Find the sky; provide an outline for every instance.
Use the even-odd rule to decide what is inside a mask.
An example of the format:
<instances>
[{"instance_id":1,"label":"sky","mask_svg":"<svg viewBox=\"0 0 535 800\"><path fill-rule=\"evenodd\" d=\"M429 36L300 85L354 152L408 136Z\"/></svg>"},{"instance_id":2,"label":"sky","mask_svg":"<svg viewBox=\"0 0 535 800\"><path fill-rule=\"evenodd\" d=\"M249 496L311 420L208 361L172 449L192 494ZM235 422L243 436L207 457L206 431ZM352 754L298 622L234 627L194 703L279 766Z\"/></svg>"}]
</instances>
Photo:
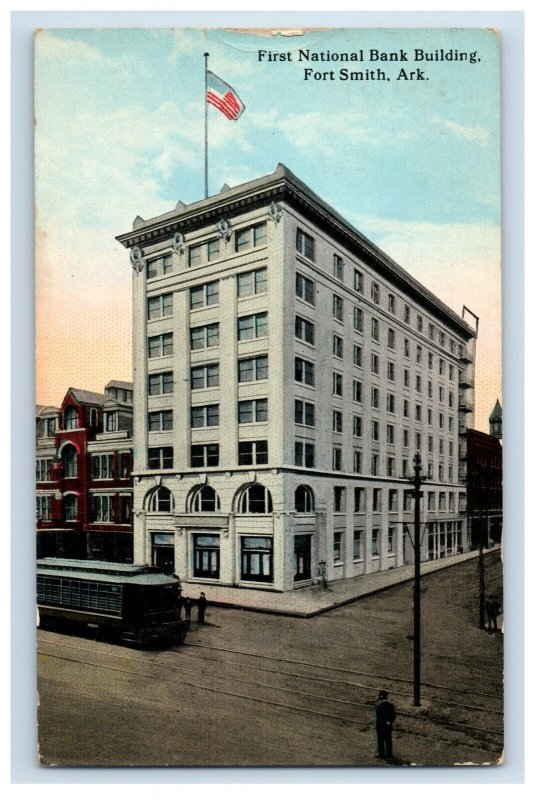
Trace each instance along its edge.
<instances>
[{"instance_id":1,"label":"sky","mask_svg":"<svg viewBox=\"0 0 535 800\"><path fill-rule=\"evenodd\" d=\"M204 52L210 52L209 68L234 87L247 108L237 122L229 121L218 111L209 107L209 194L269 173L281 162L460 315L464 304L480 317L476 364L476 427L487 432L489 415L501 391L500 162L499 117L499 42L494 32L481 29L350 29L270 36L224 30L150 29L40 30L35 42L36 272L36 363L37 403L59 405L69 385L102 392L109 379L131 380L131 270L128 253L114 237L129 230L136 215L147 218L173 209L179 199L188 204L204 197ZM299 50L328 54L364 51L364 62L299 61ZM341 67L354 71L382 69L390 80L339 81ZM437 59L456 52L476 53L475 62ZM423 69L425 80L396 80L402 67L408 73ZM304 79L305 68L328 75L323 80ZM415 50L424 50L433 60L413 61ZM388 61L369 61L374 50L387 54ZM259 58L259 50L271 50L272 58Z\"/></svg>"}]
</instances>

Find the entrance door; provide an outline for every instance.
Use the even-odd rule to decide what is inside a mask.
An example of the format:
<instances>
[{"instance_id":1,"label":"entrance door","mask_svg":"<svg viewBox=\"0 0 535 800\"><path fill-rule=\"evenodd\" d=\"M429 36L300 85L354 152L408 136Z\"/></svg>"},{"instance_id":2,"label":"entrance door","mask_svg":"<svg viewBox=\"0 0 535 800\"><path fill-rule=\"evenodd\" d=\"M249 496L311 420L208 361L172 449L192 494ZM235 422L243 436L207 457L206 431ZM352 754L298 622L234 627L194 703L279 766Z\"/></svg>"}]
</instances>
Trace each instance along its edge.
<instances>
[{"instance_id":1,"label":"entrance door","mask_svg":"<svg viewBox=\"0 0 535 800\"><path fill-rule=\"evenodd\" d=\"M311 578L311 535L296 535L294 538L294 581L297 582Z\"/></svg>"},{"instance_id":2,"label":"entrance door","mask_svg":"<svg viewBox=\"0 0 535 800\"><path fill-rule=\"evenodd\" d=\"M175 571L174 534L152 534L152 552L151 556L152 564L168 574L173 574Z\"/></svg>"},{"instance_id":3,"label":"entrance door","mask_svg":"<svg viewBox=\"0 0 535 800\"><path fill-rule=\"evenodd\" d=\"M272 541L271 537L243 536L241 543L241 580L250 581L272 582L273 578L273 558Z\"/></svg>"}]
</instances>

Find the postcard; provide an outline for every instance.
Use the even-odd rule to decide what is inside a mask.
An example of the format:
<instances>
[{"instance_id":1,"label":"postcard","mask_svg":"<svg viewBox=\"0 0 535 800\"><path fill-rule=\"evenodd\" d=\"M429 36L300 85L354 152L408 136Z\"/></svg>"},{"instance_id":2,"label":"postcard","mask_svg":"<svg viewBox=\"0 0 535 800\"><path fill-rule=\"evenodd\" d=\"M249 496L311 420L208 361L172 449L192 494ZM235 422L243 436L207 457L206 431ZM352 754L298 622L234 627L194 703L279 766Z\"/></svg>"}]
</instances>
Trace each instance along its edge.
<instances>
[{"instance_id":1,"label":"postcard","mask_svg":"<svg viewBox=\"0 0 535 800\"><path fill-rule=\"evenodd\" d=\"M411 766L500 765L503 761L502 433L500 242L500 33L494 29L42 29L35 34L36 377L36 487L38 762L45 766Z\"/></svg>"}]
</instances>

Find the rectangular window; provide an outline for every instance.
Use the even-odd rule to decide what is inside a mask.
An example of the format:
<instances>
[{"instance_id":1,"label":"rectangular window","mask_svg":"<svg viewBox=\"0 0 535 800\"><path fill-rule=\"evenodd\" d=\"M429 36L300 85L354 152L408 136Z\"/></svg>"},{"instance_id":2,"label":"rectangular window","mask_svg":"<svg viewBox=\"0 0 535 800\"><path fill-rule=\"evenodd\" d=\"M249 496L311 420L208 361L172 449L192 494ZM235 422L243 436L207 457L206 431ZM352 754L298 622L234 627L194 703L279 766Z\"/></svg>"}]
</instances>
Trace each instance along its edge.
<instances>
[{"instance_id":1,"label":"rectangular window","mask_svg":"<svg viewBox=\"0 0 535 800\"><path fill-rule=\"evenodd\" d=\"M387 543L388 553L390 553L394 552L395 534L395 528L393 527L389 527L388 530L388 536Z\"/></svg>"},{"instance_id":2,"label":"rectangular window","mask_svg":"<svg viewBox=\"0 0 535 800\"><path fill-rule=\"evenodd\" d=\"M353 560L356 561L362 560L363 557L362 552L362 545L363 533L362 529L355 529L353 532Z\"/></svg>"},{"instance_id":3,"label":"rectangular window","mask_svg":"<svg viewBox=\"0 0 535 800\"><path fill-rule=\"evenodd\" d=\"M372 528L371 556L375 557L379 556L379 550L380 528Z\"/></svg>"},{"instance_id":4,"label":"rectangular window","mask_svg":"<svg viewBox=\"0 0 535 800\"><path fill-rule=\"evenodd\" d=\"M410 512L412 509L412 499L413 495L411 490L404 490L403 495L403 512Z\"/></svg>"},{"instance_id":5,"label":"rectangular window","mask_svg":"<svg viewBox=\"0 0 535 800\"><path fill-rule=\"evenodd\" d=\"M362 417L354 414L353 419L353 437L362 437Z\"/></svg>"},{"instance_id":6,"label":"rectangular window","mask_svg":"<svg viewBox=\"0 0 535 800\"><path fill-rule=\"evenodd\" d=\"M192 310L218 304L219 302L219 281L213 281L190 289L190 309Z\"/></svg>"},{"instance_id":7,"label":"rectangular window","mask_svg":"<svg viewBox=\"0 0 535 800\"><path fill-rule=\"evenodd\" d=\"M372 440L375 441L379 441L380 437L380 432L379 421L377 420L372 420Z\"/></svg>"},{"instance_id":8,"label":"rectangular window","mask_svg":"<svg viewBox=\"0 0 535 800\"><path fill-rule=\"evenodd\" d=\"M98 522L113 522L113 495L108 495L96 494L91 497L92 503L93 521Z\"/></svg>"},{"instance_id":9,"label":"rectangular window","mask_svg":"<svg viewBox=\"0 0 535 800\"><path fill-rule=\"evenodd\" d=\"M315 305L315 299L314 282L299 273L296 273L296 294L299 298L312 305Z\"/></svg>"},{"instance_id":10,"label":"rectangular window","mask_svg":"<svg viewBox=\"0 0 535 800\"><path fill-rule=\"evenodd\" d=\"M405 304L404 307L404 321L406 324L410 324L410 309L409 305Z\"/></svg>"},{"instance_id":11,"label":"rectangular window","mask_svg":"<svg viewBox=\"0 0 535 800\"><path fill-rule=\"evenodd\" d=\"M364 292L363 291L363 273L358 270L354 268L354 290L360 293Z\"/></svg>"},{"instance_id":12,"label":"rectangular window","mask_svg":"<svg viewBox=\"0 0 535 800\"><path fill-rule=\"evenodd\" d=\"M315 254L315 242L312 236L297 228L296 233L296 251L310 260L314 262Z\"/></svg>"},{"instance_id":13,"label":"rectangular window","mask_svg":"<svg viewBox=\"0 0 535 800\"><path fill-rule=\"evenodd\" d=\"M250 358L240 359L238 362L238 382L242 383L254 381L264 380L268 378L268 355L263 355Z\"/></svg>"},{"instance_id":14,"label":"rectangular window","mask_svg":"<svg viewBox=\"0 0 535 800\"><path fill-rule=\"evenodd\" d=\"M219 444L196 444L191 446L191 455L190 459L192 468L199 467L211 467L219 465Z\"/></svg>"},{"instance_id":15,"label":"rectangular window","mask_svg":"<svg viewBox=\"0 0 535 800\"><path fill-rule=\"evenodd\" d=\"M440 358L439 361L439 375L442 376L444 375L445 368L445 364L444 360Z\"/></svg>"},{"instance_id":16,"label":"rectangular window","mask_svg":"<svg viewBox=\"0 0 535 800\"><path fill-rule=\"evenodd\" d=\"M342 257L334 253L333 258L333 274L336 279L343 282L343 269L344 263Z\"/></svg>"},{"instance_id":17,"label":"rectangular window","mask_svg":"<svg viewBox=\"0 0 535 800\"><path fill-rule=\"evenodd\" d=\"M404 387L409 389L410 385L410 372L408 369L404 369Z\"/></svg>"},{"instance_id":18,"label":"rectangular window","mask_svg":"<svg viewBox=\"0 0 535 800\"><path fill-rule=\"evenodd\" d=\"M333 508L334 512L345 512L346 508L346 491L345 487L335 486L333 490Z\"/></svg>"},{"instance_id":19,"label":"rectangular window","mask_svg":"<svg viewBox=\"0 0 535 800\"><path fill-rule=\"evenodd\" d=\"M390 424L387 424L387 443L390 444L394 444L395 438L395 430L394 425Z\"/></svg>"},{"instance_id":20,"label":"rectangular window","mask_svg":"<svg viewBox=\"0 0 535 800\"><path fill-rule=\"evenodd\" d=\"M432 381L428 381L428 398L431 399L432 399L433 395L433 385Z\"/></svg>"},{"instance_id":21,"label":"rectangular window","mask_svg":"<svg viewBox=\"0 0 535 800\"><path fill-rule=\"evenodd\" d=\"M38 459L36 462L36 482L45 482L50 481L51 470L52 464L52 459Z\"/></svg>"},{"instance_id":22,"label":"rectangular window","mask_svg":"<svg viewBox=\"0 0 535 800\"><path fill-rule=\"evenodd\" d=\"M428 424L431 425L432 425L433 421L433 416L432 409L430 408L428 408Z\"/></svg>"},{"instance_id":23,"label":"rectangular window","mask_svg":"<svg viewBox=\"0 0 535 800\"><path fill-rule=\"evenodd\" d=\"M444 492L440 492L439 495L439 511L446 511L446 493Z\"/></svg>"},{"instance_id":24,"label":"rectangular window","mask_svg":"<svg viewBox=\"0 0 535 800\"><path fill-rule=\"evenodd\" d=\"M379 355L375 353L371 353L371 372L376 375L379 375L380 366Z\"/></svg>"},{"instance_id":25,"label":"rectangular window","mask_svg":"<svg viewBox=\"0 0 535 800\"><path fill-rule=\"evenodd\" d=\"M219 343L219 323L212 323L212 324L196 327L190 329L190 341L192 350L197 350L217 346Z\"/></svg>"},{"instance_id":26,"label":"rectangular window","mask_svg":"<svg viewBox=\"0 0 535 800\"><path fill-rule=\"evenodd\" d=\"M357 474L361 474L362 470L362 452L354 449L353 456L353 471Z\"/></svg>"},{"instance_id":27,"label":"rectangular window","mask_svg":"<svg viewBox=\"0 0 535 800\"><path fill-rule=\"evenodd\" d=\"M435 509L435 493L433 492L429 492L428 495L428 510L430 511L434 511Z\"/></svg>"},{"instance_id":28,"label":"rectangular window","mask_svg":"<svg viewBox=\"0 0 535 800\"><path fill-rule=\"evenodd\" d=\"M158 448L148 448L148 469L169 469L173 468L173 447L162 447Z\"/></svg>"},{"instance_id":29,"label":"rectangular window","mask_svg":"<svg viewBox=\"0 0 535 800\"><path fill-rule=\"evenodd\" d=\"M358 345L354 344L353 347L353 365L358 367L362 367L362 347Z\"/></svg>"},{"instance_id":30,"label":"rectangular window","mask_svg":"<svg viewBox=\"0 0 535 800\"><path fill-rule=\"evenodd\" d=\"M260 399L241 401L238 404L238 420L239 424L253 423L260 422L264 422L268 420L268 402L266 398Z\"/></svg>"},{"instance_id":31,"label":"rectangular window","mask_svg":"<svg viewBox=\"0 0 535 800\"><path fill-rule=\"evenodd\" d=\"M38 520L42 520L47 521L51 519L51 495L36 495L36 515Z\"/></svg>"},{"instance_id":32,"label":"rectangular window","mask_svg":"<svg viewBox=\"0 0 535 800\"><path fill-rule=\"evenodd\" d=\"M212 363L214 364L209 364L197 366L191 368L191 386L192 390L201 389L219 386L219 363Z\"/></svg>"},{"instance_id":33,"label":"rectangular window","mask_svg":"<svg viewBox=\"0 0 535 800\"><path fill-rule=\"evenodd\" d=\"M362 381L353 380L352 385L353 402L362 403Z\"/></svg>"},{"instance_id":34,"label":"rectangular window","mask_svg":"<svg viewBox=\"0 0 535 800\"><path fill-rule=\"evenodd\" d=\"M314 427L315 423L315 408L313 403L308 402L296 399L295 401L294 416L295 423L304 425Z\"/></svg>"},{"instance_id":35,"label":"rectangular window","mask_svg":"<svg viewBox=\"0 0 535 800\"><path fill-rule=\"evenodd\" d=\"M390 349L395 349L395 331L389 327L388 331L388 335L387 340L389 350Z\"/></svg>"},{"instance_id":36,"label":"rectangular window","mask_svg":"<svg viewBox=\"0 0 535 800\"><path fill-rule=\"evenodd\" d=\"M203 247L202 243L197 245L190 245L188 252L188 263L189 267L193 267L199 265L202 261L202 251Z\"/></svg>"},{"instance_id":37,"label":"rectangular window","mask_svg":"<svg viewBox=\"0 0 535 800\"><path fill-rule=\"evenodd\" d=\"M363 313L362 309L358 307L354 307L354 317L353 326L355 331L362 333L363 331Z\"/></svg>"},{"instance_id":38,"label":"rectangular window","mask_svg":"<svg viewBox=\"0 0 535 800\"><path fill-rule=\"evenodd\" d=\"M147 260L147 279L151 279L158 276L168 274L173 271L172 257L171 253L165 255L150 259Z\"/></svg>"},{"instance_id":39,"label":"rectangular window","mask_svg":"<svg viewBox=\"0 0 535 800\"><path fill-rule=\"evenodd\" d=\"M433 453L433 436L428 436L428 451L429 453Z\"/></svg>"},{"instance_id":40,"label":"rectangular window","mask_svg":"<svg viewBox=\"0 0 535 800\"><path fill-rule=\"evenodd\" d=\"M237 277L237 291L238 297L244 297L259 294L267 293L267 268L261 268L261 269L240 273Z\"/></svg>"},{"instance_id":41,"label":"rectangular window","mask_svg":"<svg viewBox=\"0 0 535 800\"><path fill-rule=\"evenodd\" d=\"M268 317L267 312L261 312L263 313L253 314L238 318L238 322L237 331L238 341L244 341L267 336L268 332Z\"/></svg>"},{"instance_id":42,"label":"rectangular window","mask_svg":"<svg viewBox=\"0 0 535 800\"><path fill-rule=\"evenodd\" d=\"M390 294L388 296L388 311L393 314L395 314L396 308L396 300L394 295Z\"/></svg>"},{"instance_id":43,"label":"rectangular window","mask_svg":"<svg viewBox=\"0 0 535 800\"><path fill-rule=\"evenodd\" d=\"M454 366L450 364L449 367L449 380L452 381L454 380Z\"/></svg>"},{"instance_id":44,"label":"rectangular window","mask_svg":"<svg viewBox=\"0 0 535 800\"><path fill-rule=\"evenodd\" d=\"M219 404L209 404L211 405L195 406L191 408L191 426L195 428L212 427L219 426Z\"/></svg>"},{"instance_id":45,"label":"rectangular window","mask_svg":"<svg viewBox=\"0 0 535 800\"><path fill-rule=\"evenodd\" d=\"M295 320L295 334L296 338L309 344L314 345L315 341L315 325L310 321L301 317L296 315Z\"/></svg>"},{"instance_id":46,"label":"rectangular window","mask_svg":"<svg viewBox=\"0 0 535 800\"><path fill-rule=\"evenodd\" d=\"M235 236L235 252L241 252L266 244L267 240L267 224L264 222L236 231Z\"/></svg>"},{"instance_id":47,"label":"rectangular window","mask_svg":"<svg viewBox=\"0 0 535 800\"><path fill-rule=\"evenodd\" d=\"M371 336L374 341L379 342L380 338L379 321L375 318L371 318Z\"/></svg>"},{"instance_id":48,"label":"rectangular window","mask_svg":"<svg viewBox=\"0 0 535 800\"><path fill-rule=\"evenodd\" d=\"M375 282L372 282L371 287L371 297L373 302L377 304L379 304L380 300L380 293L379 284Z\"/></svg>"},{"instance_id":49,"label":"rectangular window","mask_svg":"<svg viewBox=\"0 0 535 800\"><path fill-rule=\"evenodd\" d=\"M405 428L403 430L403 447L408 447L409 445L409 430Z\"/></svg>"},{"instance_id":50,"label":"rectangular window","mask_svg":"<svg viewBox=\"0 0 535 800\"><path fill-rule=\"evenodd\" d=\"M332 467L333 471L341 471L342 467L342 452L341 448L334 447L332 451Z\"/></svg>"},{"instance_id":51,"label":"rectangular window","mask_svg":"<svg viewBox=\"0 0 535 800\"><path fill-rule=\"evenodd\" d=\"M333 395L341 397L343 394L343 378L342 374L333 371L333 387L332 389Z\"/></svg>"},{"instance_id":52,"label":"rectangular window","mask_svg":"<svg viewBox=\"0 0 535 800\"><path fill-rule=\"evenodd\" d=\"M421 365L422 361L422 348L419 344L416 347L416 363Z\"/></svg>"},{"instance_id":53,"label":"rectangular window","mask_svg":"<svg viewBox=\"0 0 535 800\"><path fill-rule=\"evenodd\" d=\"M148 417L148 431L165 431L173 429L173 410L161 410L163 411L149 412Z\"/></svg>"},{"instance_id":54,"label":"rectangular window","mask_svg":"<svg viewBox=\"0 0 535 800\"><path fill-rule=\"evenodd\" d=\"M389 508L389 512L394 512L398 510L398 491L395 489L389 490L388 500Z\"/></svg>"},{"instance_id":55,"label":"rectangular window","mask_svg":"<svg viewBox=\"0 0 535 800\"><path fill-rule=\"evenodd\" d=\"M421 393L422 383L421 375L417 373L416 375L415 384L415 388L418 393Z\"/></svg>"},{"instance_id":56,"label":"rectangular window","mask_svg":"<svg viewBox=\"0 0 535 800\"><path fill-rule=\"evenodd\" d=\"M206 245L207 255L207 259L209 262L214 260L219 257L220 249L220 241L219 237L218 239L213 239L207 242Z\"/></svg>"},{"instance_id":57,"label":"rectangular window","mask_svg":"<svg viewBox=\"0 0 535 800\"><path fill-rule=\"evenodd\" d=\"M173 312L173 293L168 293L157 296L148 298L147 303L147 317L149 321L152 320L172 316Z\"/></svg>"},{"instance_id":58,"label":"rectangular window","mask_svg":"<svg viewBox=\"0 0 535 800\"><path fill-rule=\"evenodd\" d=\"M238 449L238 461L239 465L268 464L268 444L267 440L262 440L260 441L253 441L239 442Z\"/></svg>"},{"instance_id":59,"label":"rectangular window","mask_svg":"<svg viewBox=\"0 0 535 800\"><path fill-rule=\"evenodd\" d=\"M381 511L382 503L382 490L374 487L373 492L373 497L372 510L375 512Z\"/></svg>"},{"instance_id":60,"label":"rectangular window","mask_svg":"<svg viewBox=\"0 0 535 800\"><path fill-rule=\"evenodd\" d=\"M165 333L160 335L148 337L148 358L152 358L164 356L172 355L173 351L173 333Z\"/></svg>"},{"instance_id":61,"label":"rectangular window","mask_svg":"<svg viewBox=\"0 0 535 800\"><path fill-rule=\"evenodd\" d=\"M365 491L363 488L357 487L354 490L354 509L355 513L359 513L365 511Z\"/></svg>"},{"instance_id":62,"label":"rectangular window","mask_svg":"<svg viewBox=\"0 0 535 800\"><path fill-rule=\"evenodd\" d=\"M428 328L428 335L431 340L434 340L435 336L435 326L431 323L429 323Z\"/></svg>"},{"instance_id":63,"label":"rectangular window","mask_svg":"<svg viewBox=\"0 0 535 800\"><path fill-rule=\"evenodd\" d=\"M387 379L390 381L394 382L395 380L395 366L394 362L388 361L387 364Z\"/></svg>"},{"instance_id":64,"label":"rectangular window","mask_svg":"<svg viewBox=\"0 0 535 800\"><path fill-rule=\"evenodd\" d=\"M313 469L315 462L315 455L314 444L300 441L295 441L295 465Z\"/></svg>"},{"instance_id":65,"label":"rectangular window","mask_svg":"<svg viewBox=\"0 0 535 800\"><path fill-rule=\"evenodd\" d=\"M392 457L388 457L387 460L387 476L390 477L395 477L396 472L395 467L395 459Z\"/></svg>"},{"instance_id":66,"label":"rectangular window","mask_svg":"<svg viewBox=\"0 0 535 800\"><path fill-rule=\"evenodd\" d=\"M295 381L311 386L314 386L314 365L313 363L297 357L295 359Z\"/></svg>"},{"instance_id":67,"label":"rectangular window","mask_svg":"<svg viewBox=\"0 0 535 800\"><path fill-rule=\"evenodd\" d=\"M422 417L421 410L422 412L422 408L420 404L416 404L415 407L415 418L417 421L421 421Z\"/></svg>"},{"instance_id":68,"label":"rectangular window","mask_svg":"<svg viewBox=\"0 0 535 800\"><path fill-rule=\"evenodd\" d=\"M409 418L409 402L407 399L403 399L403 415L405 418Z\"/></svg>"},{"instance_id":69,"label":"rectangular window","mask_svg":"<svg viewBox=\"0 0 535 800\"><path fill-rule=\"evenodd\" d=\"M429 352L428 353L428 367L430 370L433 369L433 353Z\"/></svg>"},{"instance_id":70,"label":"rectangular window","mask_svg":"<svg viewBox=\"0 0 535 800\"><path fill-rule=\"evenodd\" d=\"M338 433L343 433L343 415L341 411L335 410L333 412L332 428L333 432Z\"/></svg>"},{"instance_id":71,"label":"rectangular window","mask_svg":"<svg viewBox=\"0 0 535 800\"><path fill-rule=\"evenodd\" d=\"M422 316L418 314L416 319L417 321L417 331L420 332L422 331L423 327L423 320Z\"/></svg>"},{"instance_id":72,"label":"rectangular window","mask_svg":"<svg viewBox=\"0 0 535 800\"><path fill-rule=\"evenodd\" d=\"M332 312L335 319L342 322L343 320L343 299L339 296L333 293L333 308Z\"/></svg>"},{"instance_id":73,"label":"rectangular window","mask_svg":"<svg viewBox=\"0 0 535 800\"><path fill-rule=\"evenodd\" d=\"M343 339L337 335L333 335L333 355L338 358L343 358Z\"/></svg>"},{"instance_id":74,"label":"rectangular window","mask_svg":"<svg viewBox=\"0 0 535 800\"><path fill-rule=\"evenodd\" d=\"M114 463L113 454L100 454L96 455L93 455L91 459L91 471L93 479L113 479L114 475L113 466Z\"/></svg>"},{"instance_id":75,"label":"rectangular window","mask_svg":"<svg viewBox=\"0 0 535 800\"><path fill-rule=\"evenodd\" d=\"M333 559L334 563L342 563L343 560L342 555L342 551L343 533L338 531L333 532Z\"/></svg>"},{"instance_id":76,"label":"rectangular window","mask_svg":"<svg viewBox=\"0 0 535 800\"><path fill-rule=\"evenodd\" d=\"M168 372L149 374L148 379L148 394L151 396L165 394L169 394L173 392L173 372Z\"/></svg>"},{"instance_id":77,"label":"rectangular window","mask_svg":"<svg viewBox=\"0 0 535 800\"><path fill-rule=\"evenodd\" d=\"M371 466L370 468L371 474L375 476L378 475L379 469L379 458L378 454L374 453L371 457Z\"/></svg>"},{"instance_id":78,"label":"rectangular window","mask_svg":"<svg viewBox=\"0 0 535 800\"><path fill-rule=\"evenodd\" d=\"M380 395L379 388L375 387L371 387L371 406L374 408L379 409L380 405Z\"/></svg>"}]
</instances>

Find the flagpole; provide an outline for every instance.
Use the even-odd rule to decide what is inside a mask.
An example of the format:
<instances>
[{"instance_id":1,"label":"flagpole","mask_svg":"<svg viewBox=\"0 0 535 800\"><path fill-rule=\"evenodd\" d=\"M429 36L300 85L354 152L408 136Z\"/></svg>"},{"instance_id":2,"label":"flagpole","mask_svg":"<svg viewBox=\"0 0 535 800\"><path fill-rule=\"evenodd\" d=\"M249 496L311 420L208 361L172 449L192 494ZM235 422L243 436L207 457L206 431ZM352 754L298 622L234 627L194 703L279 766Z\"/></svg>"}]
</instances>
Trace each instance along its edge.
<instances>
[{"instance_id":1,"label":"flagpole","mask_svg":"<svg viewBox=\"0 0 535 800\"><path fill-rule=\"evenodd\" d=\"M208 198L208 104L207 100L208 86L208 61L209 53L205 52L204 54L205 64L205 95L204 99L205 115L205 150L204 154L205 168L205 199Z\"/></svg>"}]
</instances>

